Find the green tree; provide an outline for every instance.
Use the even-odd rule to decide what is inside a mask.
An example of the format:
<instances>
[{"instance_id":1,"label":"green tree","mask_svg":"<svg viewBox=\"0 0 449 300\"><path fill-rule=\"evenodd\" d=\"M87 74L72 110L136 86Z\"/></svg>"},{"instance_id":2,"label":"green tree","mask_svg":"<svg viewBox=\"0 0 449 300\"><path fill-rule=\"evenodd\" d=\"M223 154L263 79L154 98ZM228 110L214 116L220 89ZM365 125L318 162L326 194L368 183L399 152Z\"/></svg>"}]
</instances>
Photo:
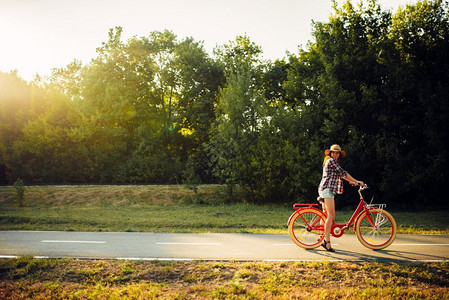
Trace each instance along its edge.
<instances>
[{"instance_id":1,"label":"green tree","mask_svg":"<svg viewBox=\"0 0 449 300\"><path fill-rule=\"evenodd\" d=\"M288 77L288 70L291 66L283 60L278 59L273 63L268 62L266 70L264 70L262 75L255 79L258 81L257 85L260 86L264 93L264 97L271 107L281 107L288 103L288 99L286 95L286 91L284 87L284 83Z\"/></svg>"},{"instance_id":2,"label":"green tree","mask_svg":"<svg viewBox=\"0 0 449 300\"><path fill-rule=\"evenodd\" d=\"M186 39L177 44L174 51L175 55L173 64L177 71L178 77L179 100L175 108L174 129L179 135L178 140L182 145L188 158L186 167L191 171L202 181L209 182L213 179L209 171L208 161L205 146L209 141L209 133L212 123L215 119L215 114L214 109L217 103L219 89L222 85L224 81L224 75L223 70L220 65L215 62L208 56L203 47L202 43L196 42L191 37Z\"/></svg>"},{"instance_id":3,"label":"green tree","mask_svg":"<svg viewBox=\"0 0 449 300\"><path fill-rule=\"evenodd\" d=\"M86 140L92 155L96 172L96 180L102 182L132 182L143 180L141 166L136 163L136 152L142 144L159 136L165 119L160 100L152 97L151 83L154 77L153 61L144 45L134 37L126 44L120 40L122 29L119 27L109 32L109 40L98 49L98 57L88 66L83 79L81 92L83 113L87 116L85 124L88 135Z\"/></svg>"},{"instance_id":4,"label":"green tree","mask_svg":"<svg viewBox=\"0 0 449 300\"><path fill-rule=\"evenodd\" d=\"M49 89L43 90L34 86L35 93L41 93L41 101L40 106L45 110L34 118L27 121L21 129L21 135L14 140L10 148L8 159L8 165L11 170L10 176L13 178L21 177L27 182L35 184L44 183L79 182L83 182L86 180L84 171L86 162L78 151L79 142L76 137L77 128L80 116L78 111L65 95L60 94L58 91Z\"/></svg>"},{"instance_id":5,"label":"green tree","mask_svg":"<svg viewBox=\"0 0 449 300\"><path fill-rule=\"evenodd\" d=\"M10 152L13 141L21 136L20 130L26 120L26 116L24 114L30 105L30 98L31 90L27 83L18 77L17 72L6 73L0 72L0 184L8 183L7 173L8 167L8 153Z\"/></svg>"},{"instance_id":6,"label":"green tree","mask_svg":"<svg viewBox=\"0 0 449 300\"><path fill-rule=\"evenodd\" d=\"M266 118L266 104L259 89L255 85L255 78L259 73L256 63L261 52L260 48L253 43L246 37L237 37L236 41L230 43L217 51L219 57L224 65L226 78L226 85L221 89L216 114L216 121L211 130L211 140L209 147L215 175L223 182L229 185L231 191L236 183L248 190L251 201L260 201L257 194L259 181L253 177L256 165L253 161L257 148L257 140Z\"/></svg>"},{"instance_id":7,"label":"green tree","mask_svg":"<svg viewBox=\"0 0 449 300\"><path fill-rule=\"evenodd\" d=\"M449 6L447 1L420 1L413 5L408 5L398 10L392 19L391 29L388 36L393 49L384 56L388 68L388 75L385 79L385 92L388 105L382 107L380 116L383 132L379 133L379 149L383 152L379 156L383 162L383 186L391 198L403 198L417 206L424 207L446 203L437 190L448 183L444 172L448 166L448 105L449 93L446 86L449 81L448 43L449 31Z\"/></svg>"},{"instance_id":8,"label":"green tree","mask_svg":"<svg viewBox=\"0 0 449 300\"><path fill-rule=\"evenodd\" d=\"M440 88L447 79L447 62L441 58L447 56L447 5L440 1L424 1L400 10L394 15L387 11L382 11L376 1L368 1L367 5L362 3L356 8L348 1L339 8L336 4L334 12L326 23L316 23L314 29L315 43L310 43L306 51L301 51L298 57L291 56L287 81L284 85L289 102L300 107L303 114L302 120L308 122L309 146L317 152L312 153L312 157L321 156L324 149L335 143L343 144L351 157L344 165L356 177L371 183L387 202L401 197L412 198L424 204L432 198L425 191L433 190L438 178L443 178L441 168L446 166L445 153L429 150L436 146L444 148L447 132L440 128L447 128L445 119L447 108L447 97L445 89ZM432 140L432 147L424 146L422 140ZM422 153L428 153L426 158L422 158ZM429 169L429 161L435 162Z\"/></svg>"},{"instance_id":9,"label":"green tree","mask_svg":"<svg viewBox=\"0 0 449 300\"><path fill-rule=\"evenodd\" d=\"M19 77L15 71L8 73L0 72L0 183L8 183L12 184L16 178L21 177L14 169L16 165L24 164L26 161L19 160L15 155L13 147L14 142L23 138L23 134L22 130L29 122L34 120L45 111L45 97L41 90L33 84L29 84Z\"/></svg>"}]
</instances>

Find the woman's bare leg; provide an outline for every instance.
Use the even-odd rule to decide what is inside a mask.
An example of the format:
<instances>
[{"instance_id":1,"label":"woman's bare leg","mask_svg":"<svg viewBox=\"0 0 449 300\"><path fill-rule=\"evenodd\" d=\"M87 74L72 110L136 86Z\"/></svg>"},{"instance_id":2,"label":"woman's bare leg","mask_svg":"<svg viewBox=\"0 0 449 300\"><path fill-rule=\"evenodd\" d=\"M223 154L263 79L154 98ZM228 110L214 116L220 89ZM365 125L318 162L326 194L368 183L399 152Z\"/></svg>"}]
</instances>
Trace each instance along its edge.
<instances>
[{"instance_id":1,"label":"woman's bare leg","mask_svg":"<svg viewBox=\"0 0 449 300\"><path fill-rule=\"evenodd\" d=\"M324 232L326 242L330 242L330 234L332 226L335 216L335 205L334 198L325 198L324 201L325 201L325 205L327 212L327 218L326 220L324 230L325 228L325 234Z\"/></svg>"}]
</instances>

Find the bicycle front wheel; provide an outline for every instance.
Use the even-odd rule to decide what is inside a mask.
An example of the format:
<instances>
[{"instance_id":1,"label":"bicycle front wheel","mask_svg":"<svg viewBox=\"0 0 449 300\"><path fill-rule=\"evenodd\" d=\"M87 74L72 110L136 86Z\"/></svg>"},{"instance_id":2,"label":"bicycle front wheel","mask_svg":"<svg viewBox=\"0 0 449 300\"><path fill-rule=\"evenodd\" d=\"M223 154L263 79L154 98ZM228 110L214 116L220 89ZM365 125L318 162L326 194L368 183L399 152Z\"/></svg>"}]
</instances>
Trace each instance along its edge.
<instances>
[{"instance_id":1,"label":"bicycle front wheel","mask_svg":"<svg viewBox=\"0 0 449 300\"><path fill-rule=\"evenodd\" d=\"M397 233L397 228L396 223L392 215L384 210L378 209L371 209L367 212L363 212L358 219L355 226L357 236L362 245L370 249L379 250L386 248L394 241Z\"/></svg>"},{"instance_id":2,"label":"bicycle front wheel","mask_svg":"<svg viewBox=\"0 0 449 300\"><path fill-rule=\"evenodd\" d=\"M290 236L293 242L300 247L307 249L312 249L318 247L321 243L324 237L324 223L326 219L322 211L312 208L307 208L299 210L293 215L288 227Z\"/></svg>"}]
</instances>

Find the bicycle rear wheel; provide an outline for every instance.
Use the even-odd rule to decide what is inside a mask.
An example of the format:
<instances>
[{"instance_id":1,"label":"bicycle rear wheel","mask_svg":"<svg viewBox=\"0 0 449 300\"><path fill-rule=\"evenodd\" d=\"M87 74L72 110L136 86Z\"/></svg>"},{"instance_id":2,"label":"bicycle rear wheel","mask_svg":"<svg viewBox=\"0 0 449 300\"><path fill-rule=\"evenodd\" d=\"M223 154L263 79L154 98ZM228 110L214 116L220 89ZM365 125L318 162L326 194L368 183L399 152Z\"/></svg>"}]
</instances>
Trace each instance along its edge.
<instances>
[{"instance_id":1,"label":"bicycle rear wheel","mask_svg":"<svg viewBox=\"0 0 449 300\"><path fill-rule=\"evenodd\" d=\"M394 241L397 233L397 228L396 223L392 215L384 210L378 209L372 209L367 212L363 212L358 219L355 226L355 230L358 238L362 245L370 249L379 250L386 248Z\"/></svg>"},{"instance_id":2,"label":"bicycle rear wheel","mask_svg":"<svg viewBox=\"0 0 449 300\"><path fill-rule=\"evenodd\" d=\"M295 244L305 249L312 249L318 247L321 243L324 238L324 223L326 219L322 211L312 208L305 208L307 209L302 209L295 212L290 221L288 228L290 237Z\"/></svg>"}]
</instances>

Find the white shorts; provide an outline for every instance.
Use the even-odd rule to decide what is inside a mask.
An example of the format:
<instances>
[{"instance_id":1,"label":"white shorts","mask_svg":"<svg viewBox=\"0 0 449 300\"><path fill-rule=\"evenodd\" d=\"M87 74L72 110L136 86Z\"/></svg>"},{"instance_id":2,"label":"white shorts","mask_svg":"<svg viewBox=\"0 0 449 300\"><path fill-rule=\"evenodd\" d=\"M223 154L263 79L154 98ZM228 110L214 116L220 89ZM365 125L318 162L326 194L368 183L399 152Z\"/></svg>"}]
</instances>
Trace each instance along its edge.
<instances>
[{"instance_id":1,"label":"white shorts","mask_svg":"<svg viewBox=\"0 0 449 300\"><path fill-rule=\"evenodd\" d=\"M332 200L335 196L335 195L331 193L330 188L325 188L324 190L320 191L319 195L321 196L319 197L326 198L332 198Z\"/></svg>"}]
</instances>

